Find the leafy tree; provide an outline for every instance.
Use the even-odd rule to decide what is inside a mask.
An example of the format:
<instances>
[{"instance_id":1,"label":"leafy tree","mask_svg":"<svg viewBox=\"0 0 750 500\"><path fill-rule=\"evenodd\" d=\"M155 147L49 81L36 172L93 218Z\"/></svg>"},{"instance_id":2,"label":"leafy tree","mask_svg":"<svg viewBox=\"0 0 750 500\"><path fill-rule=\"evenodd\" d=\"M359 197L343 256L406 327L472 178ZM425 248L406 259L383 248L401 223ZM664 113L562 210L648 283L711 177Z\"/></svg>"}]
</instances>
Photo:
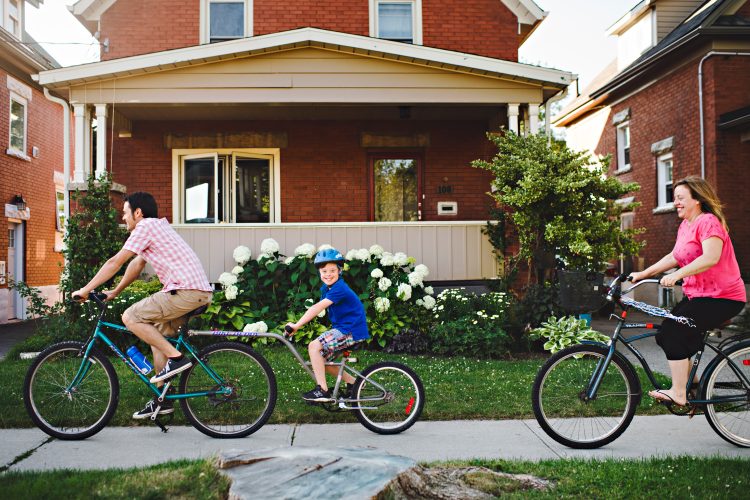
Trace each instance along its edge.
<instances>
[{"instance_id":1,"label":"leafy tree","mask_svg":"<svg viewBox=\"0 0 750 500\"><path fill-rule=\"evenodd\" d=\"M523 136L510 132L487 135L499 150L491 161L476 160L471 165L493 172L496 191L492 194L499 206L509 213L509 221L518 235L520 248L515 260L530 262L537 268L551 267L550 256L555 256L571 268L601 270L607 261L619 256L636 254L643 245L634 238L641 230L621 230L619 216L623 210L633 208L636 204L624 205L614 203L621 196L641 188L637 183L623 183L614 178L606 178L610 158L604 158L600 164L595 163L587 153L570 150L564 143L550 142L543 134ZM537 281L542 282L541 272Z\"/></svg>"}]
</instances>

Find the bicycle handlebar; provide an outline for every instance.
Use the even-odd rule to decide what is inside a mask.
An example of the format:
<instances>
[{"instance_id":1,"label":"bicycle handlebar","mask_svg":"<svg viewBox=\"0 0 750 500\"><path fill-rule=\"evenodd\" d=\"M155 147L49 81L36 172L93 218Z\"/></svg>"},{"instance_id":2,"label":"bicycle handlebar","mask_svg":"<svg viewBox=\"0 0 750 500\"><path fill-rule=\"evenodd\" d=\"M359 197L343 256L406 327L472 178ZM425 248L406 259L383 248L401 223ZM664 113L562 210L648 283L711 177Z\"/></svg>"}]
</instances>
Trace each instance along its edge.
<instances>
[{"instance_id":1,"label":"bicycle handlebar","mask_svg":"<svg viewBox=\"0 0 750 500\"><path fill-rule=\"evenodd\" d=\"M610 301L617 299L624 294L629 293L638 287L644 284L660 284L660 279L645 279L638 282L624 291L621 290L621 283L628 281L632 281L632 276L628 273L623 273L613 279L608 288L607 300ZM680 286L683 284L683 280L679 280L674 284Z\"/></svg>"},{"instance_id":2,"label":"bicycle handlebar","mask_svg":"<svg viewBox=\"0 0 750 500\"><path fill-rule=\"evenodd\" d=\"M107 299L107 295L98 291L99 290L94 290L89 293L89 299L93 300L100 308L104 308L106 299ZM78 295L73 295L71 298L72 301L79 304L85 302L85 299Z\"/></svg>"}]
</instances>

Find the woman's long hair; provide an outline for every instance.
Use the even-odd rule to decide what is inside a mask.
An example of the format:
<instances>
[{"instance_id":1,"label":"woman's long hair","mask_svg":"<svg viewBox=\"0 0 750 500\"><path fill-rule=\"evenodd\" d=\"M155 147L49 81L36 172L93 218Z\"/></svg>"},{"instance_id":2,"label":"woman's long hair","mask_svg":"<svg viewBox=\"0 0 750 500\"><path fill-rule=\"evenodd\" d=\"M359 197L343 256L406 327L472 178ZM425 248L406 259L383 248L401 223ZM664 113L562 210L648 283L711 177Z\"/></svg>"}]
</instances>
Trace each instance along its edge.
<instances>
[{"instance_id":1,"label":"woman's long hair","mask_svg":"<svg viewBox=\"0 0 750 500\"><path fill-rule=\"evenodd\" d=\"M686 186L690 191L693 198L700 202L702 211L710 213L716 216L719 220L724 228L728 233L728 226L722 209L722 205L713 187L703 178L696 176L689 176L675 183L674 188L681 185Z\"/></svg>"}]
</instances>

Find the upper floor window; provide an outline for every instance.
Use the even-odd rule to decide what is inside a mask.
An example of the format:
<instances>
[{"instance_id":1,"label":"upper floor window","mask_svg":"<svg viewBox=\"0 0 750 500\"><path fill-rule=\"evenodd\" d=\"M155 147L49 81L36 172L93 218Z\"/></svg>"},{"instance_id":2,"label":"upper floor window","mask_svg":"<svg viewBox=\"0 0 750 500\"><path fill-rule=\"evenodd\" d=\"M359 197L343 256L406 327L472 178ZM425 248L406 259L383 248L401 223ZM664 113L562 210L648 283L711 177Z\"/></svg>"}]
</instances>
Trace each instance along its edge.
<instances>
[{"instance_id":1,"label":"upper floor window","mask_svg":"<svg viewBox=\"0 0 750 500\"><path fill-rule=\"evenodd\" d=\"M202 36L201 43L212 43L252 36L252 0L203 0L201 6Z\"/></svg>"},{"instance_id":2,"label":"upper floor window","mask_svg":"<svg viewBox=\"0 0 750 500\"><path fill-rule=\"evenodd\" d=\"M3 28L15 36L21 39L22 17L22 8L23 10L22 0L0 0L0 20Z\"/></svg>"},{"instance_id":3,"label":"upper floor window","mask_svg":"<svg viewBox=\"0 0 750 500\"><path fill-rule=\"evenodd\" d=\"M9 144L8 153L26 156L27 134L27 100L11 91L10 96L9 131Z\"/></svg>"},{"instance_id":4,"label":"upper floor window","mask_svg":"<svg viewBox=\"0 0 750 500\"><path fill-rule=\"evenodd\" d=\"M370 36L384 39L422 45L422 13L421 0L370 0Z\"/></svg>"},{"instance_id":5,"label":"upper floor window","mask_svg":"<svg viewBox=\"0 0 750 500\"><path fill-rule=\"evenodd\" d=\"M617 128L617 135L616 139L617 143L617 171L625 171L629 170L631 166L630 157L630 131L629 122L621 123Z\"/></svg>"},{"instance_id":6,"label":"upper floor window","mask_svg":"<svg viewBox=\"0 0 750 500\"><path fill-rule=\"evenodd\" d=\"M667 153L657 158L657 185L658 207L671 207L673 204L673 162L672 153Z\"/></svg>"}]
</instances>

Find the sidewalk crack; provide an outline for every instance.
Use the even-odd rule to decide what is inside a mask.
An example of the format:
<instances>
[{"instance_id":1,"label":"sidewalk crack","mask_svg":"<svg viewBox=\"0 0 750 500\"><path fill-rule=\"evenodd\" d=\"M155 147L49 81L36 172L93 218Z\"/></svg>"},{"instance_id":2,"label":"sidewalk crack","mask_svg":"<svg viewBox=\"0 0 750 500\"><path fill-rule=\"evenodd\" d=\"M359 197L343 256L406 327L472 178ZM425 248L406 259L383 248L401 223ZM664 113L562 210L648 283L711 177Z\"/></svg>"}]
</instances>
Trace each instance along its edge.
<instances>
[{"instance_id":1,"label":"sidewalk crack","mask_svg":"<svg viewBox=\"0 0 750 500\"><path fill-rule=\"evenodd\" d=\"M294 444L295 439L297 430L299 426L299 424L295 423L293 429L292 428L292 433L290 441L290 446L293 446Z\"/></svg>"},{"instance_id":2,"label":"sidewalk crack","mask_svg":"<svg viewBox=\"0 0 750 500\"><path fill-rule=\"evenodd\" d=\"M563 456L555 450L538 434L534 430L526 421L522 421L523 425L535 436L537 437L542 444L558 458L562 459L567 457Z\"/></svg>"},{"instance_id":3,"label":"sidewalk crack","mask_svg":"<svg viewBox=\"0 0 750 500\"><path fill-rule=\"evenodd\" d=\"M18 463L26 459L32 455L40 448L49 443L55 439L54 437L48 437L46 440L37 446L15 457L12 461L5 465L0 468L0 474L5 472Z\"/></svg>"}]
</instances>

